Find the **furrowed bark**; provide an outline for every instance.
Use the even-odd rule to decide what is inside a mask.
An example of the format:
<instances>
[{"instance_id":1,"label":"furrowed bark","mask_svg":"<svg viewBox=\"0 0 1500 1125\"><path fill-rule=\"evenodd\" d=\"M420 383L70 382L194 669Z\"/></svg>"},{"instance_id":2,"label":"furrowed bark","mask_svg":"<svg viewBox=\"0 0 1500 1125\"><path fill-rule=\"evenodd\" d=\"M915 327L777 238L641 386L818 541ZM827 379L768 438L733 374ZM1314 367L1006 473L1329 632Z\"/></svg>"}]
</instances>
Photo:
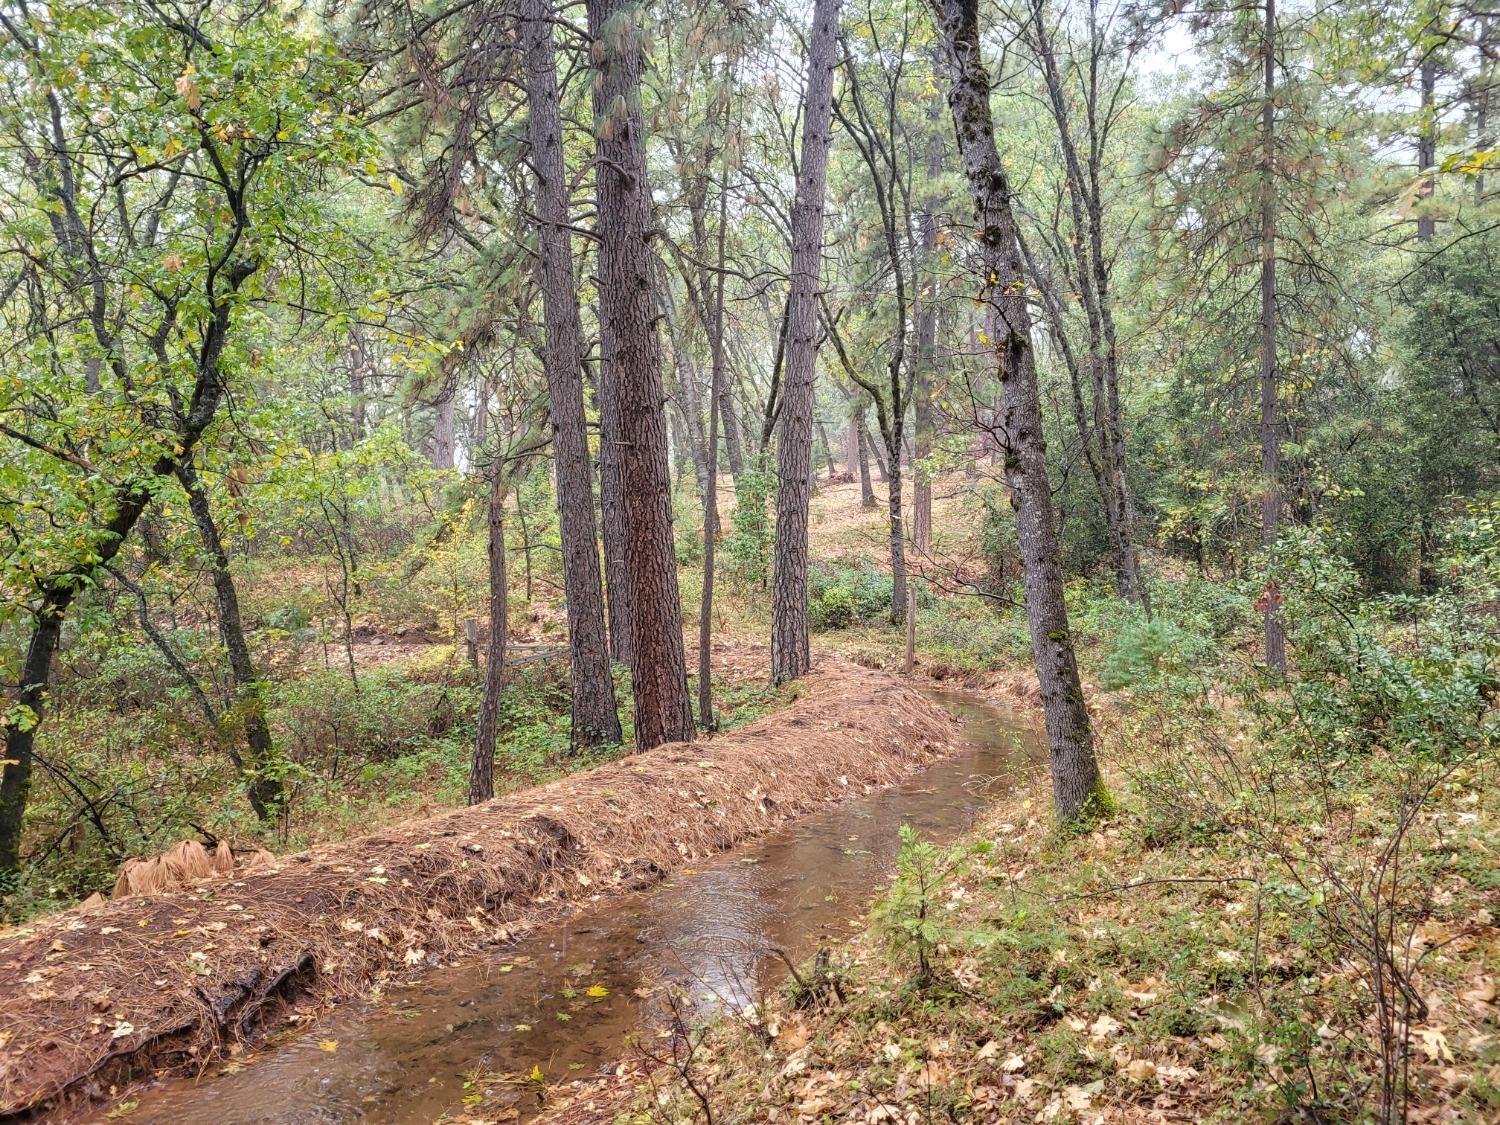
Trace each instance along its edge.
<instances>
[{"instance_id":1,"label":"furrowed bark","mask_svg":"<svg viewBox=\"0 0 1500 1125\"><path fill-rule=\"evenodd\" d=\"M1055 520L1047 475L1041 407L1023 265L1009 183L998 152L990 106L990 78L981 58L977 0L930 0L942 40L949 81L948 98L963 166L977 214L977 254L990 339L1003 394L995 430L1016 515L1029 629L1047 729L1056 815L1064 825L1085 819L1109 805L1095 759L1091 728L1072 643L1057 552Z\"/></svg>"},{"instance_id":2,"label":"furrowed bark","mask_svg":"<svg viewBox=\"0 0 1500 1125\"><path fill-rule=\"evenodd\" d=\"M504 670L508 633L507 602L507 581L504 528L504 463L498 460L491 468L492 477L489 497L487 554L488 560L490 639L486 658L484 686L469 779L468 804L473 805L494 798L494 766L498 729L499 703L504 684Z\"/></svg>"},{"instance_id":3,"label":"furrowed bark","mask_svg":"<svg viewBox=\"0 0 1500 1125\"><path fill-rule=\"evenodd\" d=\"M643 34L637 5L614 0L588 0L587 9L595 72L597 183L600 247L600 313L607 330L621 444L621 514L628 541L625 568L631 600L635 731L638 750L693 738L694 722L687 687L680 596L677 579L659 337L654 284L651 205L640 94Z\"/></svg>"},{"instance_id":4,"label":"furrowed bark","mask_svg":"<svg viewBox=\"0 0 1500 1125\"><path fill-rule=\"evenodd\" d=\"M785 372L779 407L777 513L772 601L771 680L778 684L801 677L810 667L808 627L808 516L813 405L818 329L818 292L822 254L826 177L832 125L833 74L838 58L839 0L816 0L813 9L801 154L792 219L791 289L787 307L785 339Z\"/></svg>"},{"instance_id":5,"label":"furrowed bark","mask_svg":"<svg viewBox=\"0 0 1500 1125\"><path fill-rule=\"evenodd\" d=\"M582 326L572 260L565 160L562 149L561 108L552 30L553 13L547 0L521 0L521 30L528 109L528 155L534 182L545 335L543 353L552 425L552 439L569 638L571 685L571 742L576 747L618 743L622 739L607 642L582 382Z\"/></svg>"}]
</instances>

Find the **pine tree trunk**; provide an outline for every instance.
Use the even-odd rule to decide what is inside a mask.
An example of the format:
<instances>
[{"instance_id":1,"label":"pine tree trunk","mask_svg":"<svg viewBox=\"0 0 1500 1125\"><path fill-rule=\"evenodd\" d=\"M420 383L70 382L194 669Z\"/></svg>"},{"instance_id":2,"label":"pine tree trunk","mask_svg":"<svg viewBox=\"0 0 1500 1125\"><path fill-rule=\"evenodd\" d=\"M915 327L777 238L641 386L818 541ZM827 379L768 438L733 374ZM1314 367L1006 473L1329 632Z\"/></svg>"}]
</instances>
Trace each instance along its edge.
<instances>
[{"instance_id":1,"label":"pine tree trunk","mask_svg":"<svg viewBox=\"0 0 1500 1125\"><path fill-rule=\"evenodd\" d=\"M892 584L890 620L893 624L900 624L904 619L907 607L907 593L904 513L903 508L901 450L901 428L898 421L892 423L894 435L890 446L888 502L888 537Z\"/></svg>"},{"instance_id":2,"label":"pine tree trunk","mask_svg":"<svg viewBox=\"0 0 1500 1125\"><path fill-rule=\"evenodd\" d=\"M275 754L259 680L244 631L238 596L227 553L206 494L192 462L187 460L177 472L209 563L210 579L215 592L218 630L228 658L235 696L231 712L242 722L247 753L236 762L243 775L247 798L257 817L264 822L274 817L283 797L280 778L268 772Z\"/></svg>"},{"instance_id":3,"label":"pine tree trunk","mask_svg":"<svg viewBox=\"0 0 1500 1125\"><path fill-rule=\"evenodd\" d=\"M935 267L938 244L938 226L932 199L927 199L918 215L918 226L924 257L924 276L918 286L916 321L917 361L913 389L914 453L912 533L913 546L920 556L928 554L932 546L932 480L926 460L931 455L934 427L932 409L935 369L940 277ZM943 172L943 146L939 126L941 108L935 101L929 106L928 125L927 189L930 194Z\"/></svg>"},{"instance_id":4,"label":"pine tree trunk","mask_svg":"<svg viewBox=\"0 0 1500 1125\"><path fill-rule=\"evenodd\" d=\"M455 410L456 388L450 384L433 403L434 410L431 455L432 468L440 470L452 470L455 465L456 439L456 414Z\"/></svg>"},{"instance_id":5,"label":"pine tree trunk","mask_svg":"<svg viewBox=\"0 0 1500 1125\"><path fill-rule=\"evenodd\" d=\"M877 506L877 499L873 487L870 452L870 438L863 414L864 407L861 402L857 407L858 413L853 420L853 424L858 442L859 470L861 489L861 508L872 509Z\"/></svg>"},{"instance_id":6,"label":"pine tree trunk","mask_svg":"<svg viewBox=\"0 0 1500 1125\"><path fill-rule=\"evenodd\" d=\"M638 6L615 0L587 0L589 32L594 41L598 135L596 139L601 321L607 325L622 444L621 477L623 508L619 513L629 539L625 570L631 597L635 732L638 751L693 737L694 725L687 684L682 616L672 526L672 503L653 267L651 198L647 172L643 114L640 101L643 29Z\"/></svg>"},{"instance_id":7,"label":"pine tree trunk","mask_svg":"<svg viewBox=\"0 0 1500 1125\"><path fill-rule=\"evenodd\" d=\"M499 704L504 685L504 671L508 636L507 591L504 526L504 465L498 462L491 469L492 476L489 499L487 552L488 559L490 635L485 668L485 679L469 779L468 804L473 805L494 798L494 767L498 728Z\"/></svg>"},{"instance_id":8,"label":"pine tree trunk","mask_svg":"<svg viewBox=\"0 0 1500 1125\"><path fill-rule=\"evenodd\" d=\"M1280 477L1281 435L1278 398L1277 349L1278 320L1276 250L1277 225L1275 179L1275 76L1276 20L1275 0L1265 0L1263 53L1264 93L1262 108L1262 180L1260 251L1261 258L1260 429L1263 493L1261 519L1262 546L1272 547L1278 536L1282 505ZM1274 579L1270 580L1264 594L1264 642L1266 662L1273 670L1286 668L1286 637L1280 609L1281 595Z\"/></svg>"},{"instance_id":9,"label":"pine tree trunk","mask_svg":"<svg viewBox=\"0 0 1500 1125\"><path fill-rule=\"evenodd\" d=\"M1029 628L1048 735L1056 815L1061 823L1071 823L1102 810L1107 803L1094 752L1091 727L1076 662L1064 599L1042 424L1041 403L1022 260L1009 183L998 153L990 106L991 83L980 52L977 0L931 0L942 40L950 84L948 96L964 170L975 205L977 221L976 249L991 342L1003 391L996 436L1002 444L1005 472L1015 510Z\"/></svg>"},{"instance_id":10,"label":"pine tree trunk","mask_svg":"<svg viewBox=\"0 0 1500 1125\"><path fill-rule=\"evenodd\" d=\"M727 383L724 370L725 263L728 216L728 198L727 183L721 181L720 188L716 252L717 270L714 279L714 296L710 329L712 347L708 447L709 460L715 469L704 505L704 555L699 627L699 720L704 729L715 730L718 726L714 711L711 659L717 540L720 526L716 494L721 390Z\"/></svg>"},{"instance_id":11,"label":"pine tree trunk","mask_svg":"<svg viewBox=\"0 0 1500 1125\"><path fill-rule=\"evenodd\" d=\"M576 747L619 743L622 738L607 645L582 381L582 327L572 259L566 172L562 148L560 97L552 32L553 12L547 0L521 0L523 51L529 115L528 126L529 160L534 176L545 335L543 356L550 405L554 467L568 624L571 683L571 742Z\"/></svg>"},{"instance_id":12,"label":"pine tree trunk","mask_svg":"<svg viewBox=\"0 0 1500 1125\"><path fill-rule=\"evenodd\" d=\"M1437 63L1430 55L1421 64L1419 73L1421 121L1417 147L1418 173L1422 177L1417 193L1418 213L1417 230L1419 242L1429 242L1435 237L1435 221L1431 208L1437 182L1431 170L1436 166L1437 114L1435 97L1436 93ZM1274 0L1267 0L1267 25L1268 42L1274 43ZM1267 100L1271 98L1273 77L1268 66L1267 77Z\"/></svg>"},{"instance_id":13,"label":"pine tree trunk","mask_svg":"<svg viewBox=\"0 0 1500 1125\"><path fill-rule=\"evenodd\" d=\"M600 444L599 463L601 519L610 652L614 661L632 668L634 663L632 602L627 571L628 539L621 514L624 510L623 483L623 443L609 326L601 321L599 328L600 359L596 387L596 401L599 417Z\"/></svg>"},{"instance_id":14,"label":"pine tree trunk","mask_svg":"<svg viewBox=\"0 0 1500 1125\"><path fill-rule=\"evenodd\" d=\"M878 480L882 483L888 483L890 479L890 473L887 458L883 452L883 445L875 442L871 433L866 419L861 418L861 427L867 451L874 459Z\"/></svg>"},{"instance_id":15,"label":"pine tree trunk","mask_svg":"<svg viewBox=\"0 0 1500 1125\"><path fill-rule=\"evenodd\" d=\"M812 16L801 155L792 218L791 292L788 303L785 352L785 373L779 414L777 511L772 602L771 679L778 684L801 677L810 667L808 624L808 527L812 426L818 328L817 294L821 268L826 178L832 123L833 72L838 60L839 0L815 0Z\"/></svg>"}]
</instances>

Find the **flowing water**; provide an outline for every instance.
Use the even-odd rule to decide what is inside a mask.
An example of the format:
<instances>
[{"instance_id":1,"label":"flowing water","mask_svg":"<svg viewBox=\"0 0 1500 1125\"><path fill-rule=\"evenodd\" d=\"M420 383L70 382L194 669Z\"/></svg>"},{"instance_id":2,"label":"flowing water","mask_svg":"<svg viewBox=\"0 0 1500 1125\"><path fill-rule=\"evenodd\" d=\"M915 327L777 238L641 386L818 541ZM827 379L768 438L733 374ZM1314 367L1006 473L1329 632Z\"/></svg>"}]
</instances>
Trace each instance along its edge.
<instances>
[{"instance_id":1,"label":"flowing water","mask_svg":"<svg viewBox=\"0 0 1500 1125\"><path fill-rule=\"evenodd\" d=\"M168 1081L141 1094L132 1124L229 1125L338 1122L417 1123L460 1112L467 1096L481 1117L512 1107L529 1117L536 1105L534 1074L552 1082L587 1076L628 1054L630 1034L660 1018L649 984L674 982L699 1010L752 1003L785 978L785 957L796 963L852 932L870 899L891 877L902 822L940 841L960 836L1021 767L1041 753L1033 733L1012 718L966 694L943 692L936 697L964 721L960 752L895 787L804 818L644 892L613 901L534 934L501 953L474 956L425 974L410 987L392 988L381 1001L345 1006L304 1034L268 1045L226 1068L217 1065L200 1078Z\"/></svg>"}]
</instances>

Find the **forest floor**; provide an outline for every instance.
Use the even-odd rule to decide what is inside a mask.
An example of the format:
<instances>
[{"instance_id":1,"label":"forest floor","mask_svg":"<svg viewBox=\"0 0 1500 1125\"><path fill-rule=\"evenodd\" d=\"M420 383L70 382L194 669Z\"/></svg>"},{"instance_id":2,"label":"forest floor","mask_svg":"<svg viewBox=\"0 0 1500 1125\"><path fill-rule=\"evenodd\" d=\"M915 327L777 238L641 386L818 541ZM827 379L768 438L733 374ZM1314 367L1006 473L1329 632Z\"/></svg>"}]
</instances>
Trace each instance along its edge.
<instances>
[{"instance_id":1,"label":"forest floor","mask_svg":"<svg viewBox=\"0 0 1500 1125\"><path fill-rule=\"evenodd\" d=\"M726 1014L706 1028L644 1033L609 1078L548 1088L543 1119L553 1125L788 1122L926 1123L940 1121L1138 1122L1373 1119L1384 1099L1390 1120L1475 1122L1500 1120L1500 795L1493 756L1456 769L1426 767L1380 749L1290 784L1255 710L1211 691L1201 711L1165 679L1157 691L1122 688L1121 628L1104 601L1079 594L1073 615L1107 782L1118 806L1109 820L1083 835L1054 828L1047 775L1016 778L968 840L953 848L907 846L892 889L873 897L864 930L808 966L762 1009ZM918 619L917 673L1038 715L1023 634L975 624L994 613L954 580L980 575L974 543L982 508L951 482L933 553L911 564L942 600ZM884 508L860 509L857 485L820 488L812 517L822 563L885 570ZM1218 612L1227 593L1161 562L1162 637ZM899 668L904 638L875 621L821 634L817 641L868 667ZM1259 799L1214 807L1230 769L1265 770ZM1250 667L1254 641L1233 631L1213 634L1217 660ZM1154 650L1148 629L1145 680L1174 668L1173 643ZM1413 637L1394 631L1391 651L1421 659Z\"/></svg>"},{"instance_id":2,"label":"forest floor","mask_svg":"<svg viewBox=\"0 0 1500 1125\"><path fill-rule=\"evenodd\" d=\"M289 1019L310 1020L321 1006L393 973L412 973L485 944L502 943L577 903L650 885L677 868L824 804L895 781L947 751L954 726L946 712L892 678L826 657L776 714L741 729L689 744L672 744L484 804L190 882L180 891L123 898L41 919L0 942L0 1116L74 1089L83 1098L148 1071L201 1066L229 1040Z\"/></svg>"},{"instance_id":3,"label":"forest floor","mask_svg":"<svg viewBox=\"0 0 1500 1125\"><path fill-rule=\"evenodd\" d=\"M699 1033L681 1028L670 1048L644 1034L608 1079L549 1090L543 1119L551 1125L789 1122L929 1123L938 1121L1141 1122L1365 1120L1379 1094L1369 1083L1385 1028L1369 1001L1380 980L1359 932L1330 939L1294 875L1239 833L1153 840L1132 779L1149 770L1155 746L1111 742L1105 772L1122 809L1108 824L1084 836L1060 834L1051 823L1047 776L1018 778L965 844L913 858L921 874L900 873L896 890L873 899L865 931L826 953L826 973L802 967L814 990L791 983L761 1010L729 1014ZM1482 1122L1500 1119L1500 938L1496 856L1500 854L1500 800L1490 770L1451 777L1422 816L1433 833L1416 851L1413 866L1441 865L1441 873L1408 930L1396 925L1392 955L1414 970L1417 1008L1400 1016L1410 1030L1404 1121ZM1360 844L1371 865L1383 844L1372 824ZM1356 915L1353 901L1326 905Z\"/></svg>"},{"instance_id":4,"label":"forest floor","mask_svg":"<svg viewBox=\"0 0 1500 1125\"><path fill-rule=\"evenodd\" d=\"M1199 746L1229 748L1224 758L1255 769L1266 729L1215 690L1191 703L1187 674L1252 663L1253 642L1239 626L1254 595L1153 562L1159 620L1143 628L1099 581L1074 580L1069 603L1116 813L1087 835L1056 831L1045 778L1016 778L968 841L950 850L908 845L893 888L872 900L865 931L827 954L828 969L755 1010L630 1047L610 1081L538 1088L555 1122L793 1122L1357 1120L1377 1101L1382 1059L1409 1074L1408 1120L1483 1121L1500 1119L1500 878L1500 795L1492 762L1444 773L1402 827L1399 871L1390 871L1391 825L1412 803L1401 759L1380 751L1345 768L1334 788L1278 793L1274 822L1253 802L1215 808ZM81 1095L143 1067L194 1068L258 1024L315 1019L330 1000L511 936L582 901L634 886L864 784L887 784L939 751L907 744L942 741L929 706L888 673L903 662L904 632L890 623L885 502L863 509L857 484L821 481L811 507L816 587L836 590L856 611L814 635L821 670L805 687L766 689L768 616L761 590L726 577L716 604L716 677L722 717L749 726L682 748L615 762L567 762L555 660L521 666L498 774L511 794L494 803L504 827L451 807L468 746L449 733L352 776L327 769L327 797L297 804L305 853L185 892L51 916L0 938L0 1102L14 1108L82 1077ZM916 674L1035 717L1036 695L1020 609L979 592L991 577L981 546L982 484L957 475L937 482L933 550L908 562L921 587ZM476 682L433 614L402 614L399 603L357 624L361 702L404 723ZM511 615L521 659L556 644L556 605L542 592ZM303 647L285 653L331 690L343 653ZM328 692L286 702L288 739L329 707ZM640 817L666 802L693 824L654 831ZM681 571L685 616L693 616L701 573L691 561ZM808 777L777 776L776 766L799 742ZM293 594L260 585L265 615ZM435 904L415 890L448 886Z\"/></svg>"}]
</instances>

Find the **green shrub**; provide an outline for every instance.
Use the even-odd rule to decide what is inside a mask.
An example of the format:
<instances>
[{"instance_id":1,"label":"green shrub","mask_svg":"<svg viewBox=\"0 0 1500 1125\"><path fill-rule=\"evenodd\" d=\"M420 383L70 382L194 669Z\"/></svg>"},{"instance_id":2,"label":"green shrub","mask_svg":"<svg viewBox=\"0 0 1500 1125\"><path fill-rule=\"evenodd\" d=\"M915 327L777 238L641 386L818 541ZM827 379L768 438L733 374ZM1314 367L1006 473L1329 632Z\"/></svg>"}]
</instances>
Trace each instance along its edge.
<instances>
[{"instance_id":1,"label":"green shrub","mask_svg":"<svg viewBox=\"0 0 1500 1125\"><path fill-rule=\"evenodd\" d=\"M746 467L736 483L737 502L728 531L723 540L724 570L727 578L741 587L765 589L770 585L774 525L770 503L775 483L767 462L763 458Z\"/></svg>"},{"instance_id":2,"label":"green shrub","mask_svg":"<svg viewBox=\"0 0 1500 1125\"><path fill-rule=\"evenodd\" d=\"M868 566L833 565L814 565L809 572L810 623L813 629L834 629L889 620L892 595L892 580L890 576ZM821 614L825 623L819 624Z\"/></svg>"},{"instance_id":3,"label":"green shrub","mask_svg":"<svg viewBox=\"0 0 1500 1125\"><path fill-rule=\"evenodd\" d=\"M824 631L846 628L857 620L857 603L853 591L843 586L829 586L809 601L809 625L813 631Z\"/></svg>"},{"instance_id":4,"label":"green shrub","mask_svg":"<svg viewBox=\"0 0 1500 1125\"><path fill-rule=\"evenodd\" d=\"M1108 690L1145 685L1152 682L1193 673L1211 659L1214 646L1211 639L1183 628L1159 615L1148 621L1142 614L1128 618L1106 646L1099 670L1100 683Z\"/></svg>"}]
</instances>

